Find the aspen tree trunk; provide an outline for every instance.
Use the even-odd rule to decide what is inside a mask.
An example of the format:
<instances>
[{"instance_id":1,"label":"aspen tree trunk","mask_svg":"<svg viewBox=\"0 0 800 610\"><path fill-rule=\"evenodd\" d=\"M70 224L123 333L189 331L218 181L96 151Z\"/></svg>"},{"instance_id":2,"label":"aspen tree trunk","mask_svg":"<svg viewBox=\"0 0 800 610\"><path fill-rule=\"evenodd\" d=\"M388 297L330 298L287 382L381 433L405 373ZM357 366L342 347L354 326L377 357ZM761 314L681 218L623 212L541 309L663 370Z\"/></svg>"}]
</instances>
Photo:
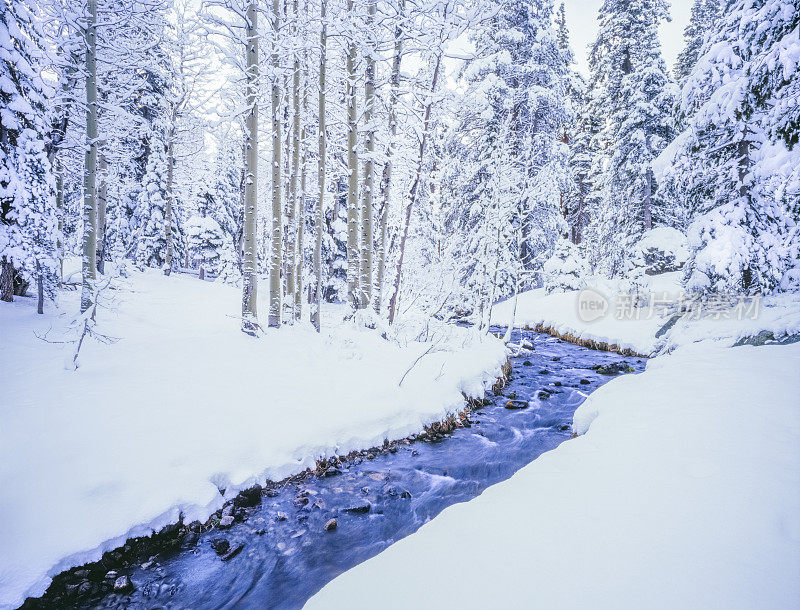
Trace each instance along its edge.
<instances>
[{"instance_id":1,"label":"aspen tree trunk","mask_svg":"<svg viewBox=\"0 0 800 610\"><path fill-rule=\"evenodd\" d=\"M373 270L372 266L373 244L373 201L374 173L373 159L375 146L375 136L372 121L374 98L375 72L375 40L371 39L366 63L365 86L365 102L364 121L367 126L366 143L366 158L364 164L364 183L362 196L361 219L361 264L360 279L359 308L364 309L370 306L372 298ZM375 0L369 0L367 30L371 32L374 28L376 8Z\"/></svg>"},{"instance_id":2,"label":"aspen tree trunk","mask_svg":"<svg viewBox=\"0 0 800 610\"><path fill-rule=\"evenodd\" d=\"M56 173L56 200L58 235L58 244L59 278L59 287L63 282L63 271L64 255L63 232L64 200L64 184L63 167L60 157L56 157L55 161Z\"/></svg>"},{"instance_id":3,"label":"aspen tree trunk","mask_svg":"<svg viewBox=\"0 0 800 610\"><path fill-rule=\"evenodd\" d=\"M174 170L175 162L174 153L175 127L175 118L173 113L168 136L167 151L167 171L166 200L164 226L166 250L165 254L164 273L168 277L171 273L173 264L174 252L173 235L172 228L173 224L174 206Z\"/></svg>"},{"instance_id":4,"label":"aspen tree trunk","mask_svg":"<svg viewBox=\"0 0 800 610\"><path fill-rule=\"evenodd\" d=\"M300 111L302 124L300 135L301 154L300 159L300 185L298 209L298 220L297 243L296 249L297 253L295 274L296 288L294 296L294 312L296 320L300 320L302 312L303 277L304 250L303 246L306 209L306 198L307 176L306 166L307 160L307 153L306 140L307 134L305 122L303 118L307 107L307 79L303 77ZM303 52L303 66L307 65L307 53Z\"/></svg>"},{"instance_id":5,"label":"aspen tree trunk","mask_svg":"<svg viewBox=\"0 0 800 610\"><path fill-rule=\"evenodd\" d=\"M86 87L86 133L87 143L85 155L83 203L82 277L81 313L86 311L93 306L93 287L96 276L96 205L97 138L98 134L97 113L96 45L97 9L97 0L88 0L87 4L89 19L86 30Z\"/></svg>"},{"instance_id":6,"label":"aspen tree trunk","mask_svg":"<svg viewBox=\"0 0 800 610\"><path fill-rule=\"evenodd\" d=\"M347 143L348 177L347 208L347 230L348 234L347 245L348 268L347 272L348 288L348 300L354 309L358 307L359 301L360 258L359 253L359 234L358 229L359 211L357 206L358 180L358 162L356 146L357 134L356 89L356 46L355 41L351 35L348 45L346 64L347 77L346 90L346 97L348 122ZM354 13L354 0L348 0L347 5L348 14L352 21Z\"/></svg>"},{"instance_id":7,"label":"aspen tree trunk","mask_svg":"<svg viewBox=\"0 0 800 610\"><path fill-rule=\"evenodd\" d=\"M652 170L649 166L646 172L645 191L643 216L644 224L644 229L648 230L652 228L651 204L652 190Z\"/></svg>"},{"instance_id":8,"label":"aspen tree trunk","mask_svg":"<svg viewBox=\"0 0 800 610\"><path fill-rule=\"evenodd\" d=\"M314 269L316 278L315 302L311 309L311 321L317 331L321 332L321 307L323 286L322 281L322 238L324 227L324 207L326 156L326 64L327 38L327 0L321 0L321 10L320 14L321 22L320 45L318 108L318 191L316 214L316 239L314 253Z\"/></svg>"},{"instance_id":9,"label":"aspen tree trunk","mask_svg":"<svg viewBox=\"0 0 800 610\"><path fill-rule=\"evenodd\" d=\"M98 154L98 166L100 181L97 198L96 255L96 268L99 273L104 274L104 262L106 251L106 229L107 221L106 217L107 207L107 163L105 155L100 151Z\"/></svg>"},{"instance_id":10,"label":"aspen tree trunk","mask_svg":"<svg viewBox=\"0 0 800 610\"><path fill-rule=\"evenodd\" d=\"M282 238L281 168L281 153L282 139L281 135L280 96L278 74L279 67L278 36L281 15L280 0L273 0L273 18L274 30L272 54L273 79L271 94L272 118L272 169L271 173L272 185L272 223L270 265L270 285L269 326L276 328L280 326L282 301L281 288L281 276L282 258L281 254Z\"/></svg>"},{"instance_id":11,"label":"aspen tree trunk","mask_svg":"<svg viewBox=\"0 0 800 610\"><path fill-rule=\"evenodd\" d=\"M389 117L389 125L390 139L381 182L380 237L379 235L378 253L377 276L374 287L374 307L376 312L380 313L385 271L389 201L397 127L396 105L398 101L400 70L403 48L403 37L402 22L405 10L405 0L400 0L398 20L395 30L394 53L390 80Z\"/></svg>"},{"instance_id":12,"label":"aspen tree trunk","mask_svg":"<svg viewBox=\"0 0 800 610\"><path fill-rule=\"evenodd\" d=\"M297 284L296 272L298 252L297 245L300 217L298 213L298 195L297 190L300 159L300 65L298 53L295 48L294 53L292 87L292 104L293 110L291 160L288 199L288 226L286 268L286 292L289 308L288 323L293 323L296 316L295 308L296 304L295 294L300 288ZM293 45L297 43L299 11L298 0L292 0L293 20L292 31L294 35Z\"/></svg>"},{"instance_id":13,"label":"aspen tree trunk","mask_svg":"<svg viewBox=\"0 0 800 610\"><path fill-rule=\"evenodd\" d=\"M259 47L257 24L257 0L251 0L247 8L246 17L246 43L247 47L246 66L247 97L248 111L246 118L245 167L245 200L243 226L243 260L242 331L247 334L255 335L258 329L257 310L257 240L256 236L257 216L258 108L256 95L258 75Z\"/></svg>"},{"instance_id":14,"label":"aspen tree trunk","mask_svg":"<svg viewBox=\"0 0 800 610\"><path fill-rule=\"evenodd\" d=\"M418 156L414 179L411 186L406 207L404 222L393 292L389 306L389 324L393 323L395 317L400 288L403 262L412 209L416 199L422 172L426 145L429 133L430 119L433 103L433 96L437 88L441 62L441 52L436 59L429 98L425 110L423 124L423 131L418 148Z\"/></svg>"}]
</instances>

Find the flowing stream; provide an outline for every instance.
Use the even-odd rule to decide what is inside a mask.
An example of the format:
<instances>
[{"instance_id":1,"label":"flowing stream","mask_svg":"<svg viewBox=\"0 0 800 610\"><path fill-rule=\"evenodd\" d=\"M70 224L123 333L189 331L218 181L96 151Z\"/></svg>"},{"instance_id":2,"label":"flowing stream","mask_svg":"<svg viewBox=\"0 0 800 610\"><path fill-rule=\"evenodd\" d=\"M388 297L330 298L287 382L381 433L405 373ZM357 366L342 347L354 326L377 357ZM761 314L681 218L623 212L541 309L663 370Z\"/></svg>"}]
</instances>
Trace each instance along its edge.
<instances>
[{"instance_id":1,"label":"flowing stream","mask_svg":"<svg viewBox=\"0 0 800 610\"><path fill-rule=\"evenodd\" d=\"M247 512L246 519L225 530L215 529L202 533L180 548L126 571L136 590L129 594L109 594L84 600L87 607L163 608L257 608L288 609L301 608L307 600L337 575L377 554L396 541L411 534L452 504L469 501L489 486L506 479L545 452L570 438L572 415L588 394L614 377L591 370L591 366L623 365L639 372L644 368L643 360L571 345L546 335L525 331L521 334L535 346L530 354L512 358L513 372L501 395L487 394L492 403L472 413L470 424L436 440L410 443L341 469L335 476L310 477L275 490ZM505 407L516 396L515 409ZM335 518L336 528L328 523ZM521 339L516 331L513 341Z\"/></svg>"}]
</instances>

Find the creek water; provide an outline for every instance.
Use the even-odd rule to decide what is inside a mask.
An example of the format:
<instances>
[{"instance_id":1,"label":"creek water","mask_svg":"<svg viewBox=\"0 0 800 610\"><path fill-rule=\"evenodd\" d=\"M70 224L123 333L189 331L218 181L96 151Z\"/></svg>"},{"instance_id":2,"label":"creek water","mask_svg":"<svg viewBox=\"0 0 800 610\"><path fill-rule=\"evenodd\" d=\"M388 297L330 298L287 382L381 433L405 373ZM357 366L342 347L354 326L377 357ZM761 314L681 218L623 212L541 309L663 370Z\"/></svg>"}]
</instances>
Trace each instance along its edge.
<instances>
[{"instance_id":1,"label":"creek water","mask_svg":"<svg viewBox=\"0 0 800 610\"><path fill-rule=\"evenodd\" d=\"M84 601L86 607L163 608L247 608L298 609L328 582L341 573L381 552L394 542L413 533L448 506L474 498L491 485L506 479L542 454L570 438L573 413L589 393L614 377L590 370L592 366L624 363L638 372L644 368L643 360L583 348L535 332L516 331L511 340L519 342L521 335L535 346L531 353L512 358L513 371L508 384L499 395L486 394L491 403L473 412L468 425L436 440L410 443L342 468L335 476L313 477L290 483L262 498L257 506L247 509L246 519L225 530L214 529L200 534L186 546L126 571L136 589L128 595L110 594ZM239 552L223 561L217 551L223 538L231 551L243 545ZM331 519L337 520L335 529L325 529ZM518 408L510 409L506 406L512 398Z\"/></svg>"}]
</instances>

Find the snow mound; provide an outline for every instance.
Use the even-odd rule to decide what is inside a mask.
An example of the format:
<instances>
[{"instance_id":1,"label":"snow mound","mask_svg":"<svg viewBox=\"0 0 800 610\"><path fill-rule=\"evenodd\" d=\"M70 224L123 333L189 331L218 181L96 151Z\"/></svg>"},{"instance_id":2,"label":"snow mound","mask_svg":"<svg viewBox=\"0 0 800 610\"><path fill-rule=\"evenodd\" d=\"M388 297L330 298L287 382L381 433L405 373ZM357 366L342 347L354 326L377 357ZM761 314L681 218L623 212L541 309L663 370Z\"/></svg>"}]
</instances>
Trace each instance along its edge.
<instances>
[{"instance_id":1,"label":"snow mound","mask_svg":"<svg viewBox=\"0 0 800 610\"><path fill-rule=\"evenodd\" d=\"M800 389L800 345L726 348L703 342L651 361L644 373L616 379L594 392L575 415L576 429L587 433L558 447L468 503L453 505L412 535L331 582L307 604L306 609L372 608L379 599L381 608L511 608L524 607L592 609L602 606L624 609L724 608L729 609L792 608L800 597L800 415L796 405ZM464 581L465 566L480 566L480 582L472 585Z\"/></svg>"}]
</instances>

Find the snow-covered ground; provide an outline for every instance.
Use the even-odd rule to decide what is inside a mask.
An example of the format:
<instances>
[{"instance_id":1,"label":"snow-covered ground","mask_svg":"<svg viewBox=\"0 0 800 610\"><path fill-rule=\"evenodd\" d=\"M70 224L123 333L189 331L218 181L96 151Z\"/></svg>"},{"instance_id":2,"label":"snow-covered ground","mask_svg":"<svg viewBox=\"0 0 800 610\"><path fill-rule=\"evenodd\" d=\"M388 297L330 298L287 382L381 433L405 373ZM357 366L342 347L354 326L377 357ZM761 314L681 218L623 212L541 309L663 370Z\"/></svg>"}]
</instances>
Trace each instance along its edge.
<instances>
[{"instance_id":1,"label":"snow-covered ground","mask_svg":"<svg viewBox=\"0 0 800 610\"><path fill-rule=\"evenodd\" d=\"M547 608L795 608L800 594L800 345L725 348L718 341L690 344L650 361L644 374L619 378L597 390L575 413L575 430L585 435L566 442L469 503L452 506L414 534L328 584L306 608Z\"/></svg>"},{"instance_id":2,"label":"snow-covered ground","mask_svg":"<svg viewBox=\"0 0 800 610\"><path fill-rule=\"evenodd\" d=\"M0 368L3 372L0 416L0 607L18 605L26 595L42 594L52 574L97 558L131 536L146 534L184 516L184 520L204 519L224 503L218 488L226 489L226 497L265 479L278 480L313 465L317 457L369 447L413 433L463 407L463 394L482 395L485 383L496 379L506 355L504 346L492 337L479 341L469 330L431 323L426 344L412 339L421 331L414 324L398 329L398 341L381 340L378 332L361 330L341 321L342 309L326 310L324 332L318 336L308 324L268 331L257 340L239 332L240 291L230 287L185 276L164 277L156 270L132 274L112 295L116 305L98 312L98 331L119 339L111 345L88 340L81 351L80 368L72 372L63 366L74 346L41 341L34 332L56 342L68 336L65 328L77 309L78 291L62 293L61 312L38 316L31 298L0 305ZM433 344L432 348L398 385L405 372Z\"/></svg>"},{"instance_id":3,"label":"snow-covered ground","mask_svg":"<svg viewBox=\"0 0 800 610\"><path fill-rule=\"evenodd\" d=\"M560 334L611 344L645 355L673 349L688 342L712 339L731 346L739 339L766 330L778 334L800 332L800 295L791 293L761 298L755 316L748 309L740 316L721 317L705 316L699 320L689 315L680 320L670 329L656 336L670 319L670 314L648 306L637 308L630 307L625 295L625 287L613 280L590 278L585 292L576 290L549 294L542 288L519 294L515 316L513 297L494 306L492 314L492 323L506 325L513 319L515 326L535 328L538 324L552 328ZM670 305L681 298L681 271L652 276L643 276L641 290ZM586 297L605 300L607 308L602 316L592 320L578 310Z\"/></svg>"}]
</instances>

